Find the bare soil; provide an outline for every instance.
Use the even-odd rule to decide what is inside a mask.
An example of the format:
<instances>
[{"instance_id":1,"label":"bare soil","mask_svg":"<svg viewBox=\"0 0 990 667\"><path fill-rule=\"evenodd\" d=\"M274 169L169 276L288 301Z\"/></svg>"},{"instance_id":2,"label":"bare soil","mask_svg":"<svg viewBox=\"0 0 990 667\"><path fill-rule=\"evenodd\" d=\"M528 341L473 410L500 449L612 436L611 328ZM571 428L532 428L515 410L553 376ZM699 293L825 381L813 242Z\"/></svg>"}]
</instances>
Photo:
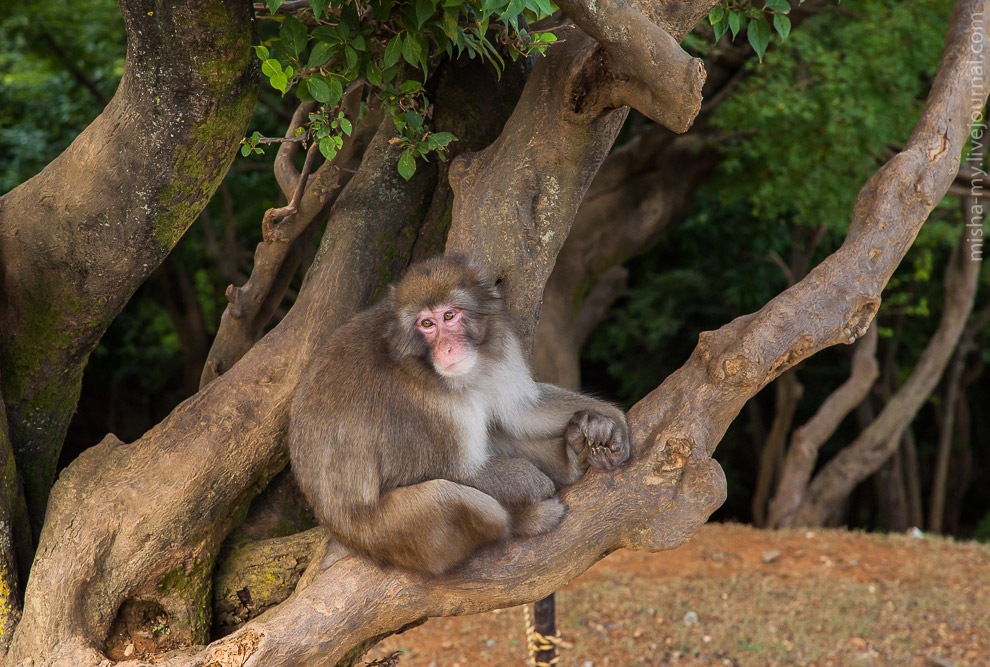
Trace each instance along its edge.
<instances>
[{"instance_id":1,"label":"bare soil","mask_svg":"<svg viewBox=\"0 0 990 667\"><path fill-rule=\"evenodd\" d=\"M563 640L559 665L585 667L640 665L990 665L990 545L956 542L940 538L869 534L836 530L761 531L741 525L713 524L702 527L684 547L655 555L622 550L606 558L557 594L558 621ZM437 619L384 641L367 656L368 661L401 650L400 667L458 667L525 665L528 659L522 607L471 616Z\"/></svg>"}]
</instances>

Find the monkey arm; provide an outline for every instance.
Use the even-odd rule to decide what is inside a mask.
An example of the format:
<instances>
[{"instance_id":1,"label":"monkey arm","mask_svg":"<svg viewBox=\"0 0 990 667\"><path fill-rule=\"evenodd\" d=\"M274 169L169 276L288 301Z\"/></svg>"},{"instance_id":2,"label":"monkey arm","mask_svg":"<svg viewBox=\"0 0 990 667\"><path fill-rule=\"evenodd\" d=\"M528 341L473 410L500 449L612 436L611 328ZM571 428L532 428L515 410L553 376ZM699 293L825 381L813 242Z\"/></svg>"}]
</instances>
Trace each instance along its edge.
<instances>
[{"instance_id":1,"label":"monkey arm","mask_svg":"<svg viewBox=\"0 0 990 667\"><path fill-rule=\"evenodd\" d=\"M609 470L627 460L630 452L628 428L624 414L616 405L548 383L537 383L538 399L533 403L520 408L513 419L503 420L492 439L492 447L495 453L501 456L526 458L552 479L558 487L573 483L591 466L601 470Z\"/></svg>"}]
</instances>

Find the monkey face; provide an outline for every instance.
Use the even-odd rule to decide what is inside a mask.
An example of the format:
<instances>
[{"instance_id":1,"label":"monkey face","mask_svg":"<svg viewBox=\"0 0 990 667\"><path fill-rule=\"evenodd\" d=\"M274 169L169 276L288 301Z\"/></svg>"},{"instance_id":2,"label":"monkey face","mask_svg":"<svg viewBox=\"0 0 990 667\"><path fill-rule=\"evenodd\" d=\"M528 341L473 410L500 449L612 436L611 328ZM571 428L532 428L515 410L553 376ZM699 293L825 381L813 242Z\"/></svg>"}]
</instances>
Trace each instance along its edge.
<instances>
[{"instance_id":1,"label":"monkey face","mask_svg":"<svg viewBox=\"0 0 990 667\"><path fill-rule=\"evenodd\" d=\"M418 313L415 324L416 328L424 338L429 346L432 364L438 374L448 377L455 377L463 375L471 371L477 362L478 353L468 334L467 320L468 316L463 308L447 305L441 305L434 308L425 308Z\"/></svg>"}]
</instances>

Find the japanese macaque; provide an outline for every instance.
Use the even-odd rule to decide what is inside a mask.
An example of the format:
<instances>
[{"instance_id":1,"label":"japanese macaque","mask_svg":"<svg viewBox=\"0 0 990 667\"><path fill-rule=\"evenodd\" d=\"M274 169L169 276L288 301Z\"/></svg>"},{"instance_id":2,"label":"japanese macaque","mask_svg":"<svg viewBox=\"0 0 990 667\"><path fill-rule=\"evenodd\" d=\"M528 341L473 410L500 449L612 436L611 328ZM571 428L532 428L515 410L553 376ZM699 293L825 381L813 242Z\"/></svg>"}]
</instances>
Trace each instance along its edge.
<instances>
[{"instance_id":1,"label":"japanese macaque","mask_svg":"<svg viewBox=\"0 0 990 667\"><path fill-rule=\"evenodd\" d=\"M621 410L607 402L534 380L497 290L463 257L437 257L414 265L381 302L351 318L333 333L305 371L292 406L288 443L294 475L319 520L343 545L380 563L433 574L447 572L481 546L512 536L531 536L549 531L560 522L565 507L553 495L558 488L576 481L590 465L606 472L629 458L628 426Z\"/></svg>"}]
</instances>

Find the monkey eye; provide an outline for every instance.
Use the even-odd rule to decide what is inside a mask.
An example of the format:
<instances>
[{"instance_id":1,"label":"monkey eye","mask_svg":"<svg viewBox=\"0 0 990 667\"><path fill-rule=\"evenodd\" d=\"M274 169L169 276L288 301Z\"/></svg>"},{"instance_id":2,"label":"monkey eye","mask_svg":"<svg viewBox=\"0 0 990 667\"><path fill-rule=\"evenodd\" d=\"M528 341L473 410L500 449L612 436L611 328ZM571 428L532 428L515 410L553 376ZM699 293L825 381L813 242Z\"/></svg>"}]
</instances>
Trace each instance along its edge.
<instances>
[{"instance_id":1,"label":"monkey eye","mask_svg":"<svg viewBox=\"0 0 990 667\"><path fill-rule=\"evenodd\" d=\"M428 329L434 326L434 322L432 320L428 319L423 319L420 323L420 324L424 329Z\"/></svg>"},{"instance_id":2,"label":"monkey eye","mask_svg":"<svg viewBox=\"0 0 990 667\"><path fill-rule=\"evenodd\" d=\"M443 316L444 321L449 321L453 319L455 315L456 314L452 311L446 311Z\"/></svg>"}]
</instances>

